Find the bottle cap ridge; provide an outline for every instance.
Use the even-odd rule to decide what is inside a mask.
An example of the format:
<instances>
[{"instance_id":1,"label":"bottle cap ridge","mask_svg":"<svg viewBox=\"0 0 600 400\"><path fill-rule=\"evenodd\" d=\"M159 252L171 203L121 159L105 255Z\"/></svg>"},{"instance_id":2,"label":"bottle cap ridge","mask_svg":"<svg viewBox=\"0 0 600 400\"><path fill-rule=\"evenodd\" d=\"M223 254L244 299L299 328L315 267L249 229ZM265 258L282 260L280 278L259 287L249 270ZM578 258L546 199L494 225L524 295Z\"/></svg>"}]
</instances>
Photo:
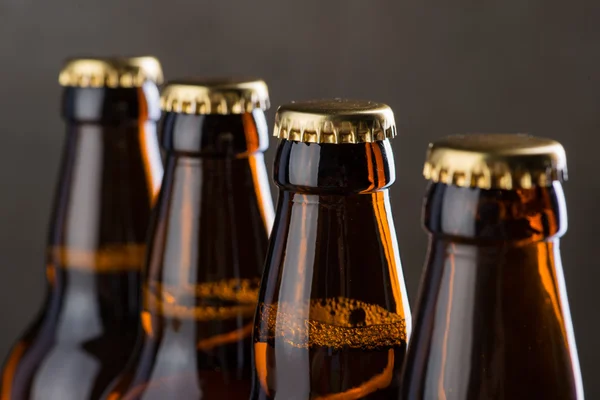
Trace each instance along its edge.
<instances>
[{"instance_id":1,"label":"bottle cap ridge","mask_svg":"<svg viewBox=\"0 0 600 400\"><path fill-rule=\"evenodd\" d=\"M274 135L281 139L310 143L330 143L334 144L357 143L366 143L385 140L396 136L396 129L393 111L390 107L384 104L366 101L343 99L327 99L302 102L294 102L280 106L277 112L275 120Z\"/></svg>"},{"instance_id":2,"label":"bottle cap ridge","mask_svg":"<svg viewBox=\"0 0 600 400\"><path fill-rule=\"evenodd\" d=\"M262 80L256 79L216 78L214 79L206 79L175 81L167 83L161 92L161 107L163 111L194 115L213 114L240 114L251 112L255 109L267 110L270 105L267 84Z\"/></svg>"},{"instance_id":3,"label":"bottle cap ridge","mask_svg":"<svg viewBox=\"0 0 600 400\"><path fill-rule=\"evenodd\" d=\"M117 88L127 88L140 87L147 81L151 81L158 85L163 82L163 73L160 63L157 58L149 56L144 57L71 58L66 61L59 75L59 82L61 86L72 87L91 87L98 88L102 87Z\"/></svg>"},{"instance_id":4,"label":"bottle cap ridge","mask_svg":"<svg viewBox=\"0 0 600 400\"><path fill-rule=\"evenodd\" d=\"M486 189L505 189L509 190L519 188L527 189L536 186L548 186L554 181L565 181L567 177L566 155L563 146L557 141L524 134L468 134L464 135L451 135L429 144L423 172L426 179L436 182L463 187L476 187Z\"/></svg>"}]
</instances>

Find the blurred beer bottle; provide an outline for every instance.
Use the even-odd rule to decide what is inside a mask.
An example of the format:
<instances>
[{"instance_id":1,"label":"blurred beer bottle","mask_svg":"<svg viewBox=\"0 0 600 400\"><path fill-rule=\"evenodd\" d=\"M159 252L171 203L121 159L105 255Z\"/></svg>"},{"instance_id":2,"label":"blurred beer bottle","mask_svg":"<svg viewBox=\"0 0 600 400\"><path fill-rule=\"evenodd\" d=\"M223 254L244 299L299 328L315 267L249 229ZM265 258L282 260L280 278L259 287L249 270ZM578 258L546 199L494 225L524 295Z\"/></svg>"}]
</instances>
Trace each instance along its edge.
<instances>
[{"instance_id":1,"label":"blurred beer bottle","mask_svg":"<svg viewBox=\"0 0 600 400\"><path fill-rule=\"evenodd\" d=\"M524 135L490 134L449 136L430 145L424 171L425 177L431 181L425 198L424 225L430 235L430 245L415 315L415 326L403 375L402 400L429 399L462 400L467 399L536 399L553 400L583 399L581 379L559 250L559 239L567 229L566 206L561 182L566 176L566 159L564 149L556 141Z\"/></svg>"},{"instance_id":2,"label":"blurred beer bottle","mask_svg":"<svg viewBox=\"0 0 600 400\"><path fill-rule=\"evenodd\" d=\"M268 146L268 132L264 113L269 103L267 87L261 80L208 80L204 81L171 82L162 91L162 105L165 112L162 128L162 144L166 154L165 174L152 225L145 279L143 285L144 300L142 316L143 332L135 355L125 371L108 390L106 398L110 400L219 399L247 399L250 391L251 377L251 333L261 275L273 218L273 207L263 155Z\"/></svg>"},{"instance_id":3,"label":"blurred beer bottle","mask_svg":"<svg viewBox=\"0 0 600 400\"><path fill-rule=\"evenodd\" d=\"M390 399L399 396L399 374L410 332L410 315L389 200L389 187L395 180L394 158L389 141L396 133L393 112L385 104L337 99L288 104L280 107L276 116L275 133L281 139L276 153L274 179L280 190L274 229L271 239L261 287L253 337L254 365L252 400L279 399L309 400Z\"/></svg>"},{"instance_id":4,"label":"blurred beer bottle","mask_svg":"<svg viewBox=\"0 0 600 400\"><path fill-rule=\"evenodd\" d=\"M160 116L158 83L163 79L159 62L153 57L135 58L74 59L67 62L60 75L60 82L63 87L62 114L66 122L67 130L49 234L46 273L48 284L47 298L42 312L12 349L2 371L1 400L74 400L99 399L105 386L123 369L134 344L139 327L140 300L138 295L150 213L163 173L156 131L156 122Z\"/></svg>"}]
</instances>

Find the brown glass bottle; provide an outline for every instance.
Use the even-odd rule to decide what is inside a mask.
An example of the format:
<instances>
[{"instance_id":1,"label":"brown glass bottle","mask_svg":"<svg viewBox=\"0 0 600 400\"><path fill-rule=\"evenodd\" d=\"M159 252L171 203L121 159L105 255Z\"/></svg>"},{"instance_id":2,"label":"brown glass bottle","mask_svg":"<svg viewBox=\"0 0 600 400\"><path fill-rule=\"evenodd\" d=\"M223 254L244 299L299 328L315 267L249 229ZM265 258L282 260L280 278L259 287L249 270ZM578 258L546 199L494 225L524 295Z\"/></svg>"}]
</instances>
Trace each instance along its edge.
<instances>
[{"instance_id":1,"label":"brown glass bottle","mask_svg":"<svg viewBox=\"0 0 600 400\"><path fill-rule=\"evenodd\" d=\"M162 93L163 108L166 112L162 127L162 144L166 154L165 174L152 226L145 280L143 286L144 301L142 314L143 332L132 360L125 372L116 380L106 394L106 399L147 400L180 399L248 399L251 374L250 342L253 317L257 301L259 283L273 217L273 207L263 155L268 146L267 128L264 111L268 106L267 86L260 80L211 80L168 83Z\"/></svg>"},{"instance_id":2,"label":"brown glass bottle","mask_svg":"<svg viewBox=\"0 0 600 400\"><path fill-rule=\"evenodd\" d=\"M399 375L410 330L410 316L387 189L395 180L394 160L389 140L395 133L393 113L387 106L370 102L343 100L324 100L286 105L279 108L276 119L275 135L281 138L275 158L274 179L280 189L275 222L264 272L254 330L254 373L251 399L308 400L388 399L397 397L399 392Z\"/></svg>"},{"instance_id":3,"label":"brown glass bottle","mask_svg":"<svg viewBox=\"0 0 600 400\"><path fill-rule=\"evenodd\" d=\"M49 234L46 271L48 290L44 308L10 352L4 366L0 383L0 400L75 400L98 399L106 386L124 367L139 329L139 286L150 211L162 176L162 167L156 133L156 122L160 116L158 83L163 78L158 61L150 57L124 59L75 59L66 63L59 80L64 87L62 111L67 125L66 137Z\"/></svg>"},{"instance_id":4,"label":"brown glass bottle","mask_svg":"<svg viewBox=\"0 0 600 400\"><path fill-rule=\"evenodd\" d=\"M425 197L424 224L430 236L429 252L422 280L414 321L415 326L403 375L403 400L430 399L461 400L498 399L536 399L553 400L584 399L577 354L560 258L559 239L567 229L567 213L561 181L566 175L566 161L563 146L551 140L522 135L453 135L431 144L424 173L432 181Z\"/></svg>"}]
</instances>

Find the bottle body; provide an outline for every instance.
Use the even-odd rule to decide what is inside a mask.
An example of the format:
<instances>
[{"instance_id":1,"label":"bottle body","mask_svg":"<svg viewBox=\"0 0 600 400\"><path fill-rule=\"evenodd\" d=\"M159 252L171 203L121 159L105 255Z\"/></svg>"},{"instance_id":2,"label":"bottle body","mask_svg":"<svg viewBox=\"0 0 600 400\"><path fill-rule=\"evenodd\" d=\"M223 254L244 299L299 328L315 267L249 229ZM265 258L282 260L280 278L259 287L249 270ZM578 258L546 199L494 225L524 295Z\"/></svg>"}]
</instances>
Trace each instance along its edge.
<instances>
[{"instance_id":1,"label":"bottle body","mask_svg":"<svg viewBox=\"0 0 600 400\"><path fill-rule=\"evenodd\" d=\"M388 142L337 145L333 144L309 144L283 140L278 147L275 168L275 180L280 189L275 223L264 272L253 336L254 378L251 399L308 399L351 398L380 399L398 397L399 374L410 333L410 317L389 201L388 187L394 179L391 149Z\"/></svg>"},{"instance_id":2,"label":"bottle body","mask_svg":"<svg viewBox=\"0 0 600 400\"><path fill-rule=\"evenodd\" d=\"M272 225L273 211L262 151L266 148L266 124L261 110L240 115L196 116L174 114L166 115L163 141L167 156L165 174L152 226L147 268L143 289L142 334L131 363L106 393L106 399L210 399L214 398L247 399L250 386L250 335L268 237Z\"/></svg>"},{"instance_id":3,"label":"bottle body","mask_svg":"<svg viewBox=\"0 0 600 400\"><path fill-rule=\"evenodd\" d=\"M403 379L403 399L471 399L492 398L503 399L526 398L561 399L583 399L580 371L560 258L559 239L566 229L566 208L561 185L555 182L553 186L514 190L465 188L436 184L430 185L425 206L425 224L430 233L430 248L416 309L414 333L408 353Z\"/></svg>"},{"instance_id":4,"label":"bottle body","mask_svg":"<svg viewBox=\"0 0 600 400\"><path fill-rule=\"evenodd\" d=\"M48 284L45 306L37 318L10 352L2 373L1 399L99 399L103 389L124 367L139 329L139 290L145 245L145 239L150 213L162 174L155 122L159 115L157 86L149 83L139 88L65 88L64 115L67 122L67 132L51 222L47 253L46 273Z\"/></svg>"}]
</instances>

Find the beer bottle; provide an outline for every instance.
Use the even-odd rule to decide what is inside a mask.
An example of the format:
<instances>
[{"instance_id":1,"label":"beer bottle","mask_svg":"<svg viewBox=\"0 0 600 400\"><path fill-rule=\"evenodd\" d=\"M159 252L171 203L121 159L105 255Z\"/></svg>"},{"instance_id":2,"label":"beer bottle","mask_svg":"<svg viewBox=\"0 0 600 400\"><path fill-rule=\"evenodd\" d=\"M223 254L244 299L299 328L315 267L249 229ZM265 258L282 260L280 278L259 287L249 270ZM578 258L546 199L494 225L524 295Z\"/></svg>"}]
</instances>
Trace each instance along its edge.
<instances>
[{"instance_id":1,"label":"beer bottle","mask_svg":"<svg viewBox=\"0 0 600 400\"><path fill-rule=\"evenodd\" d=\"M162 166L156 133L156 123L160 115L158 83L163 79L159 61L151 57L132 58L72 59L66 63L60 75L60 82L63 87L62 114L66 122L66 137L50 227L46 261L47 295L43 310L12 349L2 371L0 400L75 400L98 399L103 389L121 371L134 344L139 325L140 302L138 296L149 216L162 176Z\"/></svg>"},{"instance_id":2,"label":"beer bottle","mask_svg":"<svg viewBox=\"0 0 600 400\"><path fill-rule=\"evenodd\" d=\"M336 400L397 398L399 391L399 375L410 330L410 315L389 199L389 188L395 179L394 159L389 139L396 135L393 112L385 105L372 102L335 99L288 104L278 108L274 135L280 138L275 160L274 179L279 188L276 218L271 238L261 286L253 336L254 364L252 399Z\"/></svg>"},{"instance_id":3,"label":"beer bottle","mask_svg":"<svg viewBox=\"0 0 600 400\"><path fill-rule=\"evenodd\" d=\"M424 170L425 177L431 181L425 198L424 225L429 234L430 244L414 320L415 326L403 375L402 400L429 399L460 400L473 399L535 399L554 400L583 399L582 384L560 256L559 240L567 228L566 204L561 183L566 177L566 159L563 147L556 141L524 135L497 134L449 136L430 145Z\"/></svg>"},{"instance_id":4,"label":"beer bottle","mask_svg":"<svg viewBox=\"0 0 600 400\"><path fill-rule=\"evenodd\" d=\"M251 374L251 335L261 275L274 213L263 155L268 146L267 126L264 113L269 103L267 87L262 80L215 79L173 82L166 85L162 93L162 106L165 113L161 127L162 145L166 153L165 173L151 228L148 256L143 287L142 335L131 362L107 392L106 399L113 400L215 399L246 400L250 392Z\"/></svg>"}]
</instances>

